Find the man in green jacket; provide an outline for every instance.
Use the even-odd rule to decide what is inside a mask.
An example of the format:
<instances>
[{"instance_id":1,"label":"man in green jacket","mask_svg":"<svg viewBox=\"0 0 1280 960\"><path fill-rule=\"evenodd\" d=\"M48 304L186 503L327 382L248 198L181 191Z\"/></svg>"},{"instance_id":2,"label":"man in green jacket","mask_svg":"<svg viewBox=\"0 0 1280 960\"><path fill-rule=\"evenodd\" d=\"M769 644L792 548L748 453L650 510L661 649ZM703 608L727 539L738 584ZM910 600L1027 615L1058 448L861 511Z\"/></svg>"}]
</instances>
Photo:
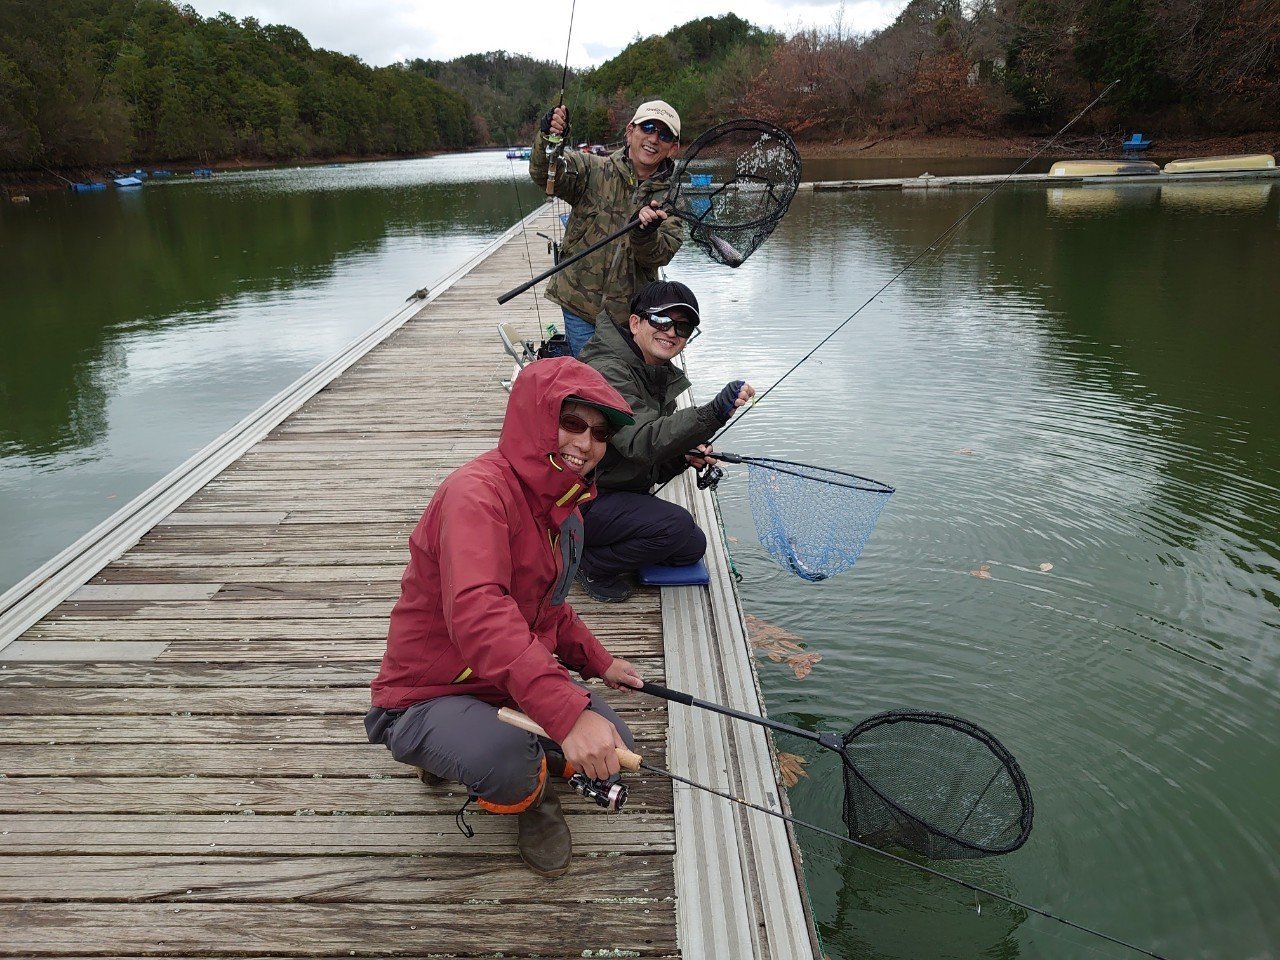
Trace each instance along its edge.
<instances>
[{"instance_id":1,"label":"man in green jacket","mask_svg":"<svg viewBox=\"0 0 1280 960\"><path fill-rule=\"evenodd\" d=\"M680 143L680 118L665 101L651 101L640 105L627 127L625 146L606 158L568 149L557 162L554 194L572 207L561 246L561 257L568 257L615 231L639 215L641 226L554 276L547 285L546 298L561 306L571 351L576 357L593 333L598 314L605 313L618 325L626 326L629 301L638 289L657 278L659 270L671 260L684 240L681 223L660 207L667 195ZM530 158L530 177L545 188L549 170L547 135L563 135L567 127L567 111L560 105L545 116Z\"/></svg>"},{"instance_id":2,"label":"man in green jacket","mask_svg":"<svg viewBox=\"0 0 1280 960\"><path fill-rule=\"evenodd\" d=\"M696 297L686 285L671 280L647 283L631 300L626 327L617 327L601 312L594 334L579 358L594 368L629 402L635 422L616 431L596 472L597 498L584 505L584 551L577 579L593 599L618 603L632 596L627 574L649 564L686 565L698 561L705 553L706 537L687 510L650 494L652 486L668 481L690 466L701 467L705 461L690 451L712 452L707 442L756 392L743 380L730 381L711 401L700 406L676 409L676 398L691 385L686 375L672 361L684 348L701 322Z\"/></svg>"}]
</instances>

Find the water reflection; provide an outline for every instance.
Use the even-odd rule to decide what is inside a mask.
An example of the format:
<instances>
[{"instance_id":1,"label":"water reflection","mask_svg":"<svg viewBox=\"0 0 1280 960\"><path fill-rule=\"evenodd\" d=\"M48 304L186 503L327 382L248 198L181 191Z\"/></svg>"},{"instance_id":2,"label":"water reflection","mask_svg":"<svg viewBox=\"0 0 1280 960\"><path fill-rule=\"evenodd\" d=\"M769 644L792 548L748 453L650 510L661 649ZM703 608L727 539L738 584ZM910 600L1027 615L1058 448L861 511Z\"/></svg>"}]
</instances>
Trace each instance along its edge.
<instances>
[{"instance_id":1,"label":"water reflection","mask_svg":"<svg viewBox=\"0 0 1280 960\"><path fill-rule=\"evenodd\" d=\"M1052 187L1044 191L1050 215L1071 217L1078 216L1103 216L1127 213L1132 208L1152 205L1159 201L1160 189L1158 185L1135 184L1111 187L1087 184L1076 186Z\"/></svg>"},{"instance_id":2,"label":"water reflection","mask_svg":"<svg viewBox=\"0 0 1280 960\"><path fill-rule=\"evenodd\" d=\"M40 196L18 215L5 210L0 239L0 290L4 290L4 349L0 350L0 517L8 543L0 558L1 591L309 369L481 248L540 200L539 190L498 153L415 161L221 175L209 181L159 182L131 192Z\"/></svg>"}]
</instances>

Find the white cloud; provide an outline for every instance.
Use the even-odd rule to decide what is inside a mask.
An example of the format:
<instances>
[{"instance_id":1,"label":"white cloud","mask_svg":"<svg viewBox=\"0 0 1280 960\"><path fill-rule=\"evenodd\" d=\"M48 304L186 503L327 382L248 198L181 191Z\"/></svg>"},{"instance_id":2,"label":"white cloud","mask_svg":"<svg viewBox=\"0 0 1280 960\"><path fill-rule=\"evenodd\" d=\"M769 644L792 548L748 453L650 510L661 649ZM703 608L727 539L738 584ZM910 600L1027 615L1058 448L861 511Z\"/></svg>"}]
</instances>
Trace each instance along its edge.
<instances>
[{"instance_id":1,"label":"white cloud","mask_svg":"<svg viewBox=\"0 0 1280 960\"><path fill-rule=\"evenodd\" d=\"M527 0L477 0L469 3L423 2L419 0L381 0L376 4L344 0L316 3L312 0L189 0L198 13L207 17L224 11L239 19L252 16L261 22L285 24L301 31L314 46L352 54L372 65L383 65L409 58L442 59L499 49L563 63L572 0L532 3ZM843 4L838 0L741 0L731 6L726 0L693 0L677 5L622 5L613 0L578 0L568 60L573 67L595 66L612 56L638 36L661 33L690 20L732 12L758 26L789 33L805 27L829 27L842 12L845 30L863 32L885 27L905 5L906 0L858 0Z\"/></svg>"}]
</instances>

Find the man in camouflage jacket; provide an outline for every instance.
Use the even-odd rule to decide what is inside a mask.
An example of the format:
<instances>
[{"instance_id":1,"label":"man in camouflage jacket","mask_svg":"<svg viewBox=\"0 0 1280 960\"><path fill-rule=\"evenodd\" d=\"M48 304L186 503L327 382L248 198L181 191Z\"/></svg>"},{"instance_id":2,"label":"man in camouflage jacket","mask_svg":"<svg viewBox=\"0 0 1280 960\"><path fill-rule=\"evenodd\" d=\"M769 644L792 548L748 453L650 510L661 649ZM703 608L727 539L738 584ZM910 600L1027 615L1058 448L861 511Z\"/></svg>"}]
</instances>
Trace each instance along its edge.
<instances>
[{"instance_id":1,"label":"man in camouflage jacket","mask_svg":"<svg viewBox=\"0 0 1280 960\"><path fill-rule=\"evenodd\" d=\"M669 190L674 169L673 158L679 149L680 120L676 111L663 101L653 101L640 105L627 128L626 145L606 158L572 150L565 151L556 164L555 195L572 206L560 252L564 258L609 235L638 215L641 226L554 276L547 285L546 298L561 306L572 353L576 356L594 332L595 319L603 310L619 327L628 324L630 299L642 286L657 279L659 270L671 260L683 242L682 224L659 207ZM544 188L548 179L547 134L561 135L567 127L567 111L561 105L546 115L530 156L530 177Z\"/></svg>"}]
</instances>

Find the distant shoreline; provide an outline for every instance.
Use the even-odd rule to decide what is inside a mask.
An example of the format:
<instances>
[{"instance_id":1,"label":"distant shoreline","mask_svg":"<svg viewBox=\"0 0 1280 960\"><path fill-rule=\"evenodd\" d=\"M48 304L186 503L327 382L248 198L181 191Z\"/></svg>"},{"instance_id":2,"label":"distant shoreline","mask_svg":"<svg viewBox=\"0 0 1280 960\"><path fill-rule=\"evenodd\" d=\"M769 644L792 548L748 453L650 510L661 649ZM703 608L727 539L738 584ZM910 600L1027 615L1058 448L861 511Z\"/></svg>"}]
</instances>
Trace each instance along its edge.
<instances>
[{"instance_id":1,"label":"distant shoreline","mask_svg":"<svg viewBox=\"0 0 1280 960\"><path fill-rule=\"evenodd\" d=\"M836 160L911 159L947 158L956 159L1026 158L1042 147L1047 137L1010 134L928 134L903 132L877 138L828 141L802 141L797 144L803 158ZM58 170L0 171L0 189L10 197L33 191L66 189L68 180L109 179L108 169L120 170L126 175L136 168L187 173L199 165L220 172L429 158L447 153L477 152L509 149L501 145L399 155L339 156L278 161L240 158L201 164L195 161L146 163L137 161L111 166L74 168ZM1150 153L1156 156L1198 157L1228 154L1267 153L1280 156L1280 130L1204 138L1163 138L1149 133L1154 142ZM1047 155L1056 158L1069 157L1119 156L1121 152L1116 138L1070 137L1055 145Z\"/></svg>"}]
</instances>

